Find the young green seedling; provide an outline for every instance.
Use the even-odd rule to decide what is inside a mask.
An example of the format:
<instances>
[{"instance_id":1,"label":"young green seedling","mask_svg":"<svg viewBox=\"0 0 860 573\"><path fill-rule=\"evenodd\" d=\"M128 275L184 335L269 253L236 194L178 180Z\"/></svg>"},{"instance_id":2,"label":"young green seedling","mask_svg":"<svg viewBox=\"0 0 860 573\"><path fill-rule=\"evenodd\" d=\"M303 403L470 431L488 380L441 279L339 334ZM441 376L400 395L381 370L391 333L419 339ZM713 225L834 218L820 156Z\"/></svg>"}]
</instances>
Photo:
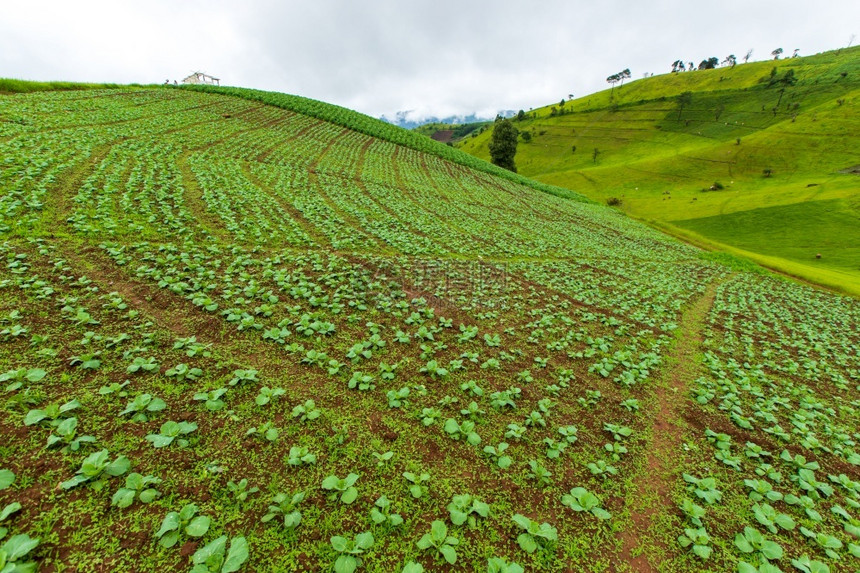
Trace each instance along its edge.
<instances>
[{"instance_id":1,"label":"young green seedling","mask_svg":"<svg viewBox=\"0 0 860 573\"><path fill-rule=\"evenodd\" d=\"M749 554L758 557L765 562L769 560L778 560L782 558L783 554L783 549L778 543L766 539L759 531L754 528L747 526L742 533L736 534L734 542L735 547L745 554Z\"/></svg>"},{"instance_id":2,"label":"young green seedling","mask_svg":"<svg viewBox=\"0 0 860 573\"><path fill-rule=\"evenodd\" d=\"M459 539L452 536L448 536L448 529L444 522L440 520L436 520L432 522L430 532L423 535L417 544L418 548L424 550L431 549L444 558L446 562L452 565L456 562L457 557L455 548L459 543Z\"/></svg>"},{"instance_id":3,"label":"young green seedling","mask_svg":"<svg viewBox=\"0 0 860 573\"><path fill-rule=\"evenodd\" d=\"M259 426L252 427L247 430L245 435L267 440L267 441L272 442L276 441L279 436L279 432L272 422L266 422Z\"/></svg>"},{"instance_id":4,"label":"young green seedling","mask_svg":"<svg viewBox=\"0 0 860 573\"><path fill-rule=\"evenodd\" d=\"M314 400L310 399L303 403L294 407L291 414L293 418L297 418L301 421L311 421L321 417L322 411L316 407Z\"/></svg>"},{"instance_id":5,"label":"young green seedling","mask_svg":"<svg viewBox=\"0 0 860 573\"><path fill-rule=\"evenodd\" d=\"M302 516L297 507L305 498L305 492L299 492L291 496L281 493L276 494L272 500L272 504L268 506L268 511L263 517L261 521L265 523L277 517L283 517L284 527L289 530L296 529L301 522Z\"/></svg>"},{"instance_id":6,"label":"young green seedling","mask_svg":"<svg viewBox=\"0 0 860 573\"><path fill-rule=\"evenodd\" d=\"M388 461L392 459L394 455L394 451L388 451L383 453L372 452L373 455L377 463L377 467L381 467L385 465Z\"/></svg>"},{"instance_id":7,"label":"young green seedling","mask_svg":"<svg viewBox=\"0 0 860 573\"><path fill-rule=\"evenodd\" d=\"M54 434L50 435L47 439L46 449L58 446L63 444L62 453L68 453L78 451L82 444L88 443L92 444L96 442L96 438L89 435L77 436L77 417L63 419L56 427Z\"/></svg>"},{"instance_id":8,"label":"young green seedling","mask_svg":"<svg viewBox=\"0 0 860 573\"><path fill-rule=\"evenodd\" d=\"M407 404L407 399L410 393L410 389L405 386L398 390L389 390L386 395L388 402L389 408L399 408L405 404Z\"/></svg>"},{"instance_id":9,"label":"young green seedling","mask_svg":"<svg viewBox=\"0 0 860 573\"><path fill-rule=\"evenodd\" d=\"M29 553L38 546L40 539L38 538L33 539L26 534L20 534L11 537L0 546L0 570L4 573L28 573L36 570L37 566L37 562L24 560Z\"/></svg>"},{"instance_id":10,"label":"young green seedling","mask_svg":"<svg viewBox=\"0 0 860 573\"><path fill-rule=\"evenodd\" d=\"M126 373L150 372L157 371L159 365L155 358L151 356L146 358L140 357L139 356L134 358L133 362L126 368Z\"/></svg>"},{"instance_id":11,"label":"young green seedling","mask_svg":"<svg viewBox=\"0 0 860 573\"><path fill-rule=\"evenodd\" d=\"M340 492L339 498L342 503L347 504L353 503L358 497L358 490L354 485L359 478L358 474L351 473L345 478L341 479L334 475L329 476L324 479L322 483L322 489L333 492L328 496L331 501L338 498L338 492Z\"/></svg>"},{"instance_id":12,"label":"young green seedling","mask_svg":"<svg viewBox=\"0 0 860 573\"><path fill-rule=\"evenodd\" d=\"M419 476L411 472L405 472L401 475L411 484L408 488L412 497L417 499L427 494L428 488L426 484L431 479L429 473L421 473Z\"/></svg>"},{"instance_id":13,"label":"young green seedling","mask_svg":"<svg viewBox=\"0 0 860 573\"><path fill-rule=\"evenodd\" d=\"M29 411L24 420L24 425L29 426L39 424L43 422L47 422L52 426L58 426L66 416L70 412L80 407L81 403L77 400L72 400L61 405L55 404L51 404L43 409L33 409Z\"/></svg>"},{"instance_id":14,"label":"young green seedling","mask_svg":"<svg viewBox=\"0 0 860 573\"><path fill-rule=\"evenodd\" d=\"M444 431L452 438L456 440L464 439L469 443L476 446L481 442L480 436L474 431L475 427L475 423L470 420L466 420L459 424L452 417L446 420L444 427Z\"/></svg>"},{"instance_id":15,"label":"young green seedling","mask_svg":"<svg viewBox=\"0 0 860 573\"><path fill-rule=\"evenodd\" d=\"M499 557L493 557L488 559L487 568L487 573L524 573L524 570L522 566L515 562L508 562L505 558Z\"/></svg>"},{"instance_id":16,"label":"young green seedling","mask_svg":"<svg viewBox=\"0 0 860 573\"><path fill-rule=\"evenodd\" d=\"M709 558L712 552L710 545L710 537L703 526L698 528L685 528L684 533L678 537L678 541L682 548L689 548L695 555L704 560Z\"/></svg>"},{"instance_id":17,"label":"young green seedling","mask_svg":"<svg viewBox=\"0 0 860 573\"><path fill-rule=\"evenodd\" d=\"M395 527L401 525L403 522L403 518L399 514L391 513L391 503L384 494L376 500L374 509L372 508L370 516L374 524L379 525L384 524L389 527Z\"/></svg>"},{"instance_id":18,"label":"young green seedling","mask_svg":"<svg viewBox=\"0 0 860 573\"><path fill-rule=\"evenodd\" d=\"M75 476L61 484L62 489L67 490L88 482L93 489L97 491L101 490L109 478L122 475L130 469L131 463L125 456L120 456L110 462L108 450L103 449L88 456L77 471Z\"/></svg>"},{"instance_id":19,"label":"young green seedling","mask_svg":"<svg viewBox=\"0 0 860 573\"><path fill-rule=\"evenodd\" d=\"M282 388L271 388L264 386L259 390L259 394L255 397L255 403L260 406L268 405L274 398L285 395L286 391Z\"/></svg>"},{"instance_id":20,"label":"young green seedling","mask_svg":"<svg viewBox=\"0 0 860 573\"><path fill-rule=\"evenodd\" d=\"M123 510L133 503L136 498L143 503L147 504L155 500L161 493L155 489L147 486L161 484L161 479L151 475L144 476L136 472L129 474L126 478L125 487L120 488L113 496L111 501L111 505Z\"/></svg>"},{"instance_id":21,"label":"young green seedling","mask_svg":"<svg viewBox=\"0 0 860 573\"><path fill-rule=\"evenodd\" d=\"M196 515L198 511L198 506L192 502L182 507L179 512L171 511L164 518L159 529L156 533L155 536L161 546L167 548L173 547L179 541L180 537L183 532L190 537L198 538L204 536L209 529L211 521L209 517Z\"/></svg>"},{"instance_id":22,"label":"young green seedling","mask_svg":"<svg viewBox=\"0 0 860 573\"><path fill-rule=\"evenodd\" d=\"M501 469L507 469L512 463L512 459L503 453L507 450L509 446L506 442L500 442L496 447L488 445L483 448L483 452L489 456L497 465Z\"/></svg>"},{"instance_id":23,"label":"young green seedling","mask_svg":"<svg viewBox=\"0 0 860 573\"><path fill-rule=\"evenodd\" d=\"M155 398L150 394L141 394L134 398L119 415L121 417L129 414L133 414L131 418L132 422L144 422L148 421L147 413L153 413L161 411L166 408L166 404L161 398Z\"/></svg>"},{"instance_id":24,"label":"young green seedling","mask_svg":"<svg viewBox=\"0 0 860 573\"><path fill-rule=\"evenodd\" d=\"M292 446L289 451L288 464L292 466L311 465L315 464L317 460L316 456L309 451L309 448L301 446Z\"/></svg>"},{"instance_id":25,"label":"young green seedling","mask_svg":"<svg viewBox=\"0 0 860 573\"><path fill-rule=\"evenodd\" d=\"M517 526L524 530L517 538L518 543L523 550L530 554L535 552L539 548L547 548L558 539L557 530L548 523L539 523L521 514L516 514L511 518Z\"/></svg>"},{"instance_id":26,"label":"young green seedling","mask_svg":"<svg viewBox=\"0 0 860 573\"><path fill-rule=\"evenodd\" d=\"M221 397L227 392L227 388L222 387L206 392L199 392L194 394L193 400L203 402L207 410L212 411L222 410L225 404Z\"/></svg>"},{"instance_id":27,"label":"young green seedling","mask_svg":"<svg viewBox=\"0 0 860 573\"><path fill-rule=\"evenodd\" d=\"M537 481L540 487L549 485L553 482L551 478L552 474L536 460L529 460L529 466L531 469L531 473L527 474L528 477Z\"/></svg>"},{"instance_id":28,"label":"young green seedling","mask_svg":"<svg viewBox=\"0 0 860 573\"><path fill-rule=\"evenodd\" d=\"M481 517L485 518L489 516L490 506L469 494L454 495L451 502L447 506L452 523L458 526L468 522L469 526L473 528L477 525L477 517Z\"/></svg>"},{"instance_id":29,"label":"young green seedling","mask_svg":"<svg viewBox=\"0 0 860 573\"><path fill-rule=\"evenodd\" d=\"M198 549L192 556L192 562L194 566L189 573L236 573L249 558L249 548L245 537L239 536L229 539L229 551L227 548L228 538L225 534Z\"/></svg>"},{"instance_id":30,"label":"young green seedling","mask_svg":"<svg viewBox=\"0 0 860 573\"><path fill-rule=\"evenodd\" d=\"M330 542L335 551L340 554L334 564L334 569L335 573L351 573L361 566L362 562L359 556L371 547L375 541L371 532L364 532L356 535L352 540L339 536L332 536Z\"/></svg>"},{"instance_id":31,"label":"young green seedling","mask_svg":"<svg viewBox=\"0 0 860 573\"><path fill-rule=\"evenodd\" d=\"M181 448L186 448L189 444L189 440L183 437L197 430L198 426L193 422L184 422L167 421L162 424L158 434L147 434L146 439L152 443L155 448L162 448L170 445L175 442Z\"/></svg>"},{"instance_id":32,"label":"young green seedling","mask_svg":"<svg viewBox=\"0 0 860 573\"><path fill-rule=\"evenodd\" d=\"M605 520L610 518L611 514L607 511L601 508L601 500L594 494L581 487L575 487L567 494L562 497L562 504L578 512L589 512L600 520Z\"/></svg>"}]
</instances>

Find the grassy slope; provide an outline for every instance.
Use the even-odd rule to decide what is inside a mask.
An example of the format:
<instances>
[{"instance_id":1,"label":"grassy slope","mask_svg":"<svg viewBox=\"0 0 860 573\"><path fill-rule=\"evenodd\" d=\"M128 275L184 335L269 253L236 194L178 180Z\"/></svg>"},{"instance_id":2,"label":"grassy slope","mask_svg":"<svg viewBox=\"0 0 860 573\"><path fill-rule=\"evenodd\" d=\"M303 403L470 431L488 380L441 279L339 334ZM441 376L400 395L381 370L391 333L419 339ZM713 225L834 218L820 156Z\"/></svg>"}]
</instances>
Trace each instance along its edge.
<instances>
[{"instance_id":1,"label":"grassy slope","mask_svg":"<svg viewBox=\"0 0 860 573\"><path fill-rule=\"evenodd\" d=\"M536 117L517 126L536 135L530 144L520 143L516 160L519 172L546 182L575 189L595 199L621 198L624 211L678 234L679 229L698 233L701 238L769 257L768 265L856 293L860 292L860 253L852 246L860 244L860 179L837 171L860 163L857 150L860 116L857 112L860 92L860 47L791 60L754 63L723 69L673 74L639 80L615 90L610 103L610 90L566 103L575 112L551 118L549 107L536 110ZM777 78L794 69L798 83L786 89L776 114L773 109L780 97L779 86L768 87L759 81L777 67ZM466 140L461 149L488 159L488 133ZM683 91L692 91L692 104L679 111L676 96ZM726 188L722 191L702 192L717 180ZM593 149L600 149L597 161L593 161ZM773 170L770 178L762 176L765 169Z\"/></svg>"}]
</instances>

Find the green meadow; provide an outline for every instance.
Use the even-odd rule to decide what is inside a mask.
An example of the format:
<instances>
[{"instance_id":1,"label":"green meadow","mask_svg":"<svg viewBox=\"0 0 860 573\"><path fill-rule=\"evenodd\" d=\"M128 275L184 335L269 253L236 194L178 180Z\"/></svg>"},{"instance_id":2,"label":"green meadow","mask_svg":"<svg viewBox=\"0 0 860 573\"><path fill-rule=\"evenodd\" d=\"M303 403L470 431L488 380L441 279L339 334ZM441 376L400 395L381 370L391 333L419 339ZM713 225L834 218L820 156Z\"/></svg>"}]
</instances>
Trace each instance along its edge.
<instances>
[{"instance_id":1,"label":"green meadow","mask_svg":"<svg viewBox=\"0 0 860 573\"><path fill-rule=\"evenodd\" d=\"M860 180L850 169L860 164L857 144L860 125L857 109L860 90L860 47L807 57L751 63L702 71L672 73L642 79L578 99L553 104L531 111L515 126L532 137L527 143L521 135L516 158L519 173L540 181L572 189L602 203L617 198L619 208L630 215L702 246L740 253L770 268L847 292L860 293ZM489 160L488 144L491 130L463 141L460 149Z\"/></svg>"}]
</instances>

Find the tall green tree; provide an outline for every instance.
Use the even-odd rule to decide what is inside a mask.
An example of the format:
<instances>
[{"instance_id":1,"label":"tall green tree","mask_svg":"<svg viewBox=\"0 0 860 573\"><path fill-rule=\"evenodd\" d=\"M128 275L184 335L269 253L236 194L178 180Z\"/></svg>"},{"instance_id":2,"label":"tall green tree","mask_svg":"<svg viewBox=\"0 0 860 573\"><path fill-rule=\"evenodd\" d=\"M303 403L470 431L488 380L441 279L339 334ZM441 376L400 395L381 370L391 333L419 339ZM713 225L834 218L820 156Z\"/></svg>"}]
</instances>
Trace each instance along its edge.
<instances>
[{"instance_id":1,"label":"tall green tree","mask_svg":"<svg viewBox=\"0 0 860 573\"><path fill-rule=\"evenodd\" d=\"M514 160L516 153L518 138L518 131L509 119L500 119L495 122L494 128L489 146L489 150L492 163L513 172L517 172Z\"/></svg>"}]
</instances>

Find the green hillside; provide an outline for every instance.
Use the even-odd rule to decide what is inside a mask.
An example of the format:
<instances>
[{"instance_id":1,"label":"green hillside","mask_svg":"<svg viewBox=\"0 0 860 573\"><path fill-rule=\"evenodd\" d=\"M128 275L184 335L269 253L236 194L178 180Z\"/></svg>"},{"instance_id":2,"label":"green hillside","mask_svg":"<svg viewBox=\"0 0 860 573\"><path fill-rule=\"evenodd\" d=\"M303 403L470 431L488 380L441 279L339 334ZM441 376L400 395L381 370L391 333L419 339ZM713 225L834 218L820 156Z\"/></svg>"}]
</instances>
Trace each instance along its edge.
<instances>
[{"instance_id":1,"label":"green hillside","mask_svg":"<svg viewBox=\"0 0 860 573\"><path fill-rule=\"evenodd\" d=\"M851 571L860 563L860 302L765 273L742 259L699 250L595 202L496 170L475 158L348 110L293 96L255 91L120 87L0 95L0 571L266 572L271 571L667 571Z\"/></svg>"},{"instance_id":2,"label":"green hillside","mask_svg":"<svg viewBox=\"0 0 860 573\"><path fill-rule=\"evenodd\" d=\"M856 294L860 293L860 177L844 171L860 164L860 47L802 58L745 64L723 68L650 77L586 97L537 110L516 127L533 135L530 142L521 141L515 158L519 172L538 180L572 189L604 203L611 198L621 199L621 209L633 216L703 244L730 246L771 267ZM489 132L463 142L464 150L489 160ZM690 103L679 104L679 95L689 91Z\"/></svg>"}]
</instances>

